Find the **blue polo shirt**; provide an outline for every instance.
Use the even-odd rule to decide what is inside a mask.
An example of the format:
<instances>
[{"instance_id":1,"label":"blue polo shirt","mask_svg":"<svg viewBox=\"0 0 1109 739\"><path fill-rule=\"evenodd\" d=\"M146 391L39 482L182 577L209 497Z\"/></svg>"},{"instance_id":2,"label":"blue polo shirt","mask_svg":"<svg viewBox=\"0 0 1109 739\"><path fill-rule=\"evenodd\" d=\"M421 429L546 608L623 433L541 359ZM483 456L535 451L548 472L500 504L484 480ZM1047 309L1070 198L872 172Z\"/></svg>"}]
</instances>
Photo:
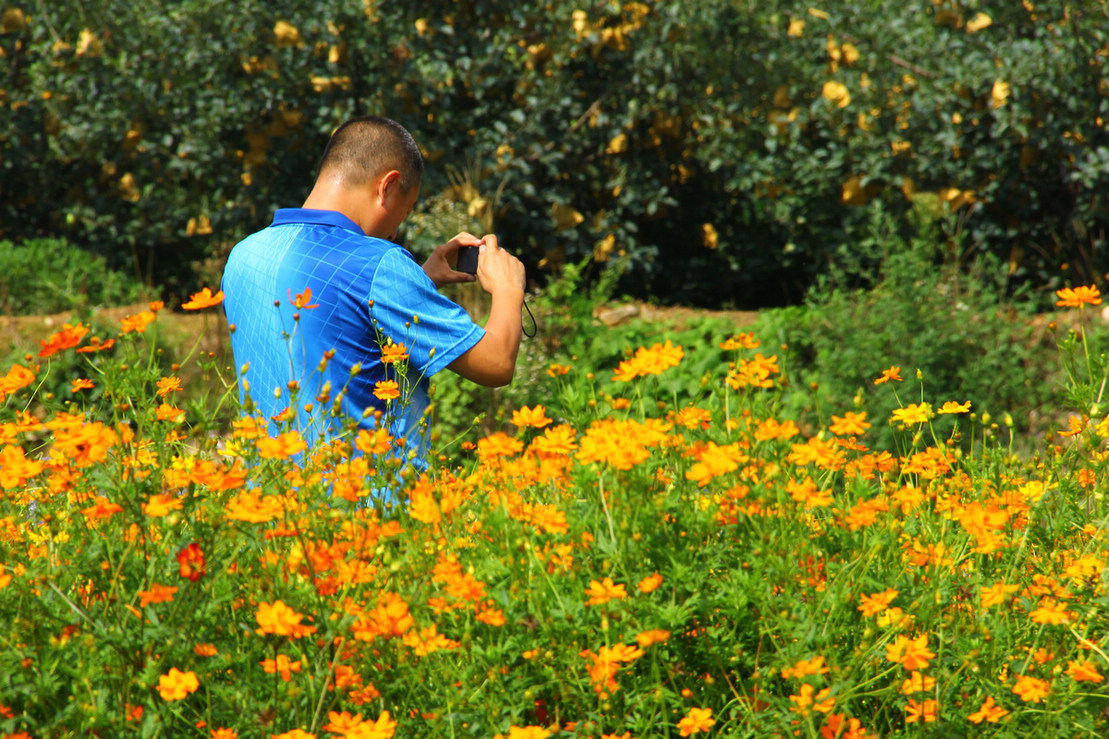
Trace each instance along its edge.
<instances>
[{"instance_id":1,"label":"blue polo shirt","mask_svg":"<svg viewBox=\"0 0 1109 739\"><path fill-rule=\"evenodd\" d=\"M418 448L417 466L423 466L430 440L421 430L428 401L429 378L477 344L485 333L460 306L443 296L407 249L388 241L367 236L353 221L338 212L306 209L280 209L269 227L244 239L232 249L223 274L224 307L231 331L231 345L237 368L248 367L240 379L240 398L253 404L268 419L296 405L296 425L310 445L336 435L352 418L363 428L374 427L373 410L384 412L394 438L405 437L407 449ZM381 345L388 342L405 345L409 354L405 373L381 361ZM403 397L388 404L374 396L375 384L387 379L397 382ZM341 394L341 415L331 414L332 403ZM299 388L293 397L290 382Z\"/></svg>"}]
</instances>

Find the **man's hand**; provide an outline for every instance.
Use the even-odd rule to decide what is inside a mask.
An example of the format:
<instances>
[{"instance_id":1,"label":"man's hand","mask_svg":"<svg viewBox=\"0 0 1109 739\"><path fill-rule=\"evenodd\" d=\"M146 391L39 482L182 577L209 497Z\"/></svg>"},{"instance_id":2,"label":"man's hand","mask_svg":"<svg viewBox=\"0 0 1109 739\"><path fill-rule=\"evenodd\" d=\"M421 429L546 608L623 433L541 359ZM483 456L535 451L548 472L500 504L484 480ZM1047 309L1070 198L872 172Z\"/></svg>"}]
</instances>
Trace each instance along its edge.
<instances>
[{"instance_id":1,"label":"man's hand","mask_svg":"<svg viewBox=\"0 0 1109 739\"><path fill-rule=\"evenodd\" d=\"M450 369L467 379L488 387L498 387L508 384L513 377L522 331L521 311L526 283L525 268L519 260L499 247L495 235L487 235L480 241L477 275L482 287L492 298L490 314L485 326L485 334L472 348L448 365Z\"/></svg>"},{"instance_id":2,"label":"man's hand","mask_svg":"<svg viewBox=\"0 0 1109 739\"><path fill-rule=\"evenodd\" d=\"M474 282L477 278L473 275L453 269L457 263L459 248L471 246L476 247L482 245L482 240L465 231L457 235L448 242L437 247L423 265L423 269L438 288L448 284L464 282Z\"/></svg>"},{"instance_id":3,"label":"man's hand","mask_svg":"<svg viewBox=\"0 0 1109 739\"><path fill-rule=\"evenodd\" d=\"M503 291L513 292L518 291L522 299L526 284L526 272L524 266L518 259L499 247L496 235L488 234L480 242L477 275L483 289L491 295L495 295Z\"/></svg>"}]
</instances>

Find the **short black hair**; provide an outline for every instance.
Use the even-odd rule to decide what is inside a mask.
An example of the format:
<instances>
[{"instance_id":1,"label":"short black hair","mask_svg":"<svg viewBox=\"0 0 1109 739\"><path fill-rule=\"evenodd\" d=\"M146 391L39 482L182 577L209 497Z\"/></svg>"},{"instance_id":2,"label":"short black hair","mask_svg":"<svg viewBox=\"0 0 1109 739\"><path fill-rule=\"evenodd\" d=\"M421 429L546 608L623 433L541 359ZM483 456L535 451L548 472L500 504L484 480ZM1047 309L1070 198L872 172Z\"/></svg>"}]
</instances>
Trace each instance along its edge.
<instances>
[{"instance_id":1,"label":"short black hair","mask_svg":"<svg viewBox=\"0 0 1109 739\"><path fill-rule=\"evenodd\" d=\"M406 192L419 185L423 174L424 162L418 146L409 132L397 122L384 117L371 115L354 118L345 122L334 131L322 155L318 169L319 175L332 174L352 185L360 185L390 170L397 170L400 174L400 186Z\"/></svg>"}]
</instances>

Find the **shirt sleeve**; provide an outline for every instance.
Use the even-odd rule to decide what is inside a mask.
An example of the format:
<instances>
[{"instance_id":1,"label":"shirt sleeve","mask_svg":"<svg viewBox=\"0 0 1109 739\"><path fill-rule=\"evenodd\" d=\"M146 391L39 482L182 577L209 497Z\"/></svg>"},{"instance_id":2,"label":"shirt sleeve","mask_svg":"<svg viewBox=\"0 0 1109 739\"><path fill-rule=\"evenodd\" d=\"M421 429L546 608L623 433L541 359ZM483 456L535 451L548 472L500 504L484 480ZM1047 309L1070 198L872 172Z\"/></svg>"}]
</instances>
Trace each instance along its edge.
<instances>
[{"instance_id":1,"label":"shirt sleeve","mask_svg":"<svg viewBox=\"0 0 1109 739\"><path fill-rule=\"evenodd\" d=\"M439 293L433 282L407 251L399 247L390 250L380 261L373 278L370 298L373 302L369 312L381 339L404 344L409 351L409 366L428 376L436 374L479 342L485 333L460 306Z\"/></svg>"}]
</instances>

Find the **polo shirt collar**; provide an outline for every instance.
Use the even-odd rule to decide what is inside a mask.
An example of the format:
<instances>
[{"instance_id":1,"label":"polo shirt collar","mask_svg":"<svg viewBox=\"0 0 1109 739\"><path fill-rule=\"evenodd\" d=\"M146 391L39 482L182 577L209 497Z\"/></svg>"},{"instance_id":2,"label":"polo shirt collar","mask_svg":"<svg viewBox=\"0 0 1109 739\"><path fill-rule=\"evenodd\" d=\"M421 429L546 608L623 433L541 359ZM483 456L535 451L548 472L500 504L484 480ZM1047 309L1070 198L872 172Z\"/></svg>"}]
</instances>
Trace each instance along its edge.
<instances>
[{"instance_id":1,"label":"polo shirt collar","mask_svg":"<svg viewBox=\"0 0 1109 739\"><path fill-rule=\"evenodd\" d=\"M346 216L336 211L298 208L276 209L272 225L297 224L323 225L341 228L352 231L361 236L366 235L358 225Z\"/></svg>"}]
</instances>

